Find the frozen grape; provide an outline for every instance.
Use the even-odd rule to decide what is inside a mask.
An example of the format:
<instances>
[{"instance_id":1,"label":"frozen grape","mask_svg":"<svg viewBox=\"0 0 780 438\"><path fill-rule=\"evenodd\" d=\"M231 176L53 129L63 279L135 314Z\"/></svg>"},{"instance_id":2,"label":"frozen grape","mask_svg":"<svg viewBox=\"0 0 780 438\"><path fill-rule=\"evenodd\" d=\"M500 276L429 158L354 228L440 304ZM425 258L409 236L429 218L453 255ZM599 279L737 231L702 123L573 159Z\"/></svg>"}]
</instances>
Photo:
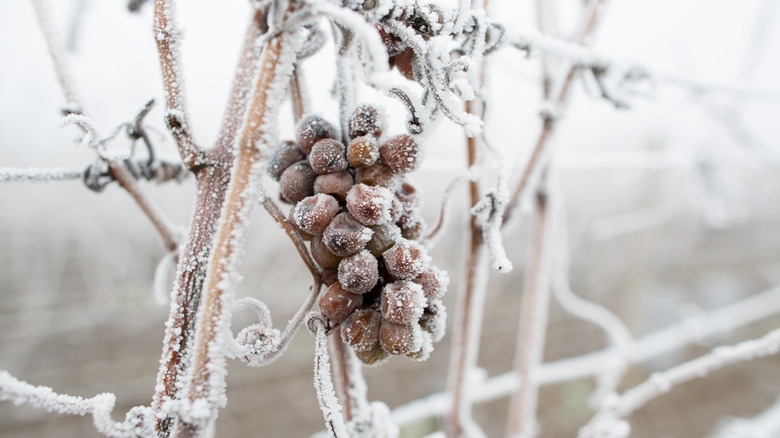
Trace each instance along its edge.
<instances>
[{"instance_id":1,"label":"frozen grape","mask_svg":"<svg viewBox=\"0 0 780 438\"><path fill-rule=\"evenodd\" d=\"M312 235L319 235L323 233L326 228L339 211L340 207L338 201L332 196L325 194L317 194L305 198L299 202L294 209L294 218L298 226L304 231Z\"/></svg>"},{"instance_id":2,"label":"frozen grape","mask_svg":"<svg viewBox=\"0 0 780 438\"><path fill-rule=\"evenodd\" d=\"M353 254L363 249L372 236L373 232L368 228L359 223L348 212L342 212L337 215L323 233L323 241L325 245L333 254L343 257Z\"/></svg>"},{"instance_id":3,"label":"frozen grape","mask_svg":"<svg viewBox=\"0 0 780 438\"><path fill-rule=\"evenodd\" d=\"M327 287L338 281L338 269L334 268L321 269L321 277L323 282Z\"/></svg>"},{"instance_id":4,"label":"frozen grape","mask_svg":"<svg viewBox=\"0 0 780 438\"><path fill-rule=\"evenodd\" d=\"M431 300L441 298L445 293L449 284L450 279L446 272L434 266L427 269L411 281L422 286L422 289L427 300Z\"/></svg>"},{"instance_id":5,"label":"frozen grape","mask_svg":"<svg viewBox=\"0 0 780 438\"><path fill-rule=\"evenodd\" d=\"M416 80L415 76L414 59L415 57L414 52L411 48L407 48L403 50L397 55L393 57L391 62L393 66L397 68L400 73L406 78L412 81Z\"/></svg>"},{"instance_id":6,"label":"frozen grape","mask_svg":"<svg viewBox=\"0 0 780 438\"><path fill-rule=\"evenodd\" d=\"M368 250L363 250L341 260L338 269L338 279L344 289L355 294L362 294L371 290L376 284L378 280L378 261Z\"/></svg>"},{"instance_id":7,"label":"frozen grape","mask_svg":"<svg viewBox=\"0 0 780 438\"><path fill-rule=\"evenodd\" d=\"M365 351L355 351L356 356L364 365L369 366L377 366L387 361L389 355L382 347L378 342L371 350Z\"/></svg>"},{"instance_id":8,"label":"frozen grape","mask_svg":"<svg viewBox=\"0 0 780 438\"><path fill-rule=\"evenodd\" d=\"M422 336L422 331L417 323L409 324L399 324L383 319L380 326L380 343L383 349L389 353L394 355L409 354L417 351L421 348L423 339Z\"/></svg>"},{"instance_id":9,"label":"frozen grape","mask_svg":"<svg viewBox=\"0 0 780 438\"><path fill-rule=\"evenodd\" d=\"M347 193L354 183L353 176L346 170L344 171L317 176L314 182L314 194L321 193L329 194L341 201L345 201Z\"/></svg>"},{"instance_id":10,"label":"frozen grape","mask_svg":"<svg viewBox=\"0 0 780 438\"><path fill-rule=\"evenodd\" d=\"M313 195L313 187L316 174L307 161L299 161L286 169L282 174L280 178L280 194L282 199L289 203L296 203L308 196Z\"/></svg>"},{"instance_id":11,"label":"frozen grape","mask_svg":"<svg viewBox=\"0 0 780 438\"><path fill-rule=\"evenodd\" d=\"M398 55L405 48L405 44L403 43L402 39L394 35L386 30L385 26L380 23L375 24L382 42L386 46L388 54L391 57Z\"/></svg>"},{"instance_id":12,"label":"frozen grape","mask_svg":"<svg viewBox=\"0 0 780 438\"><path fill-rule=\"evenodd\" d=\"M446 309L440 300L436 299L430 301L419 320L419 324L424 331L430 333L434 342L439 342L444 335L446 328Z\"/></svg>"},{"instance_id":13,"label":"frozen grape","mask_svg":"<svg viewBox=\"0 0 780 438\"><path fill-rule=\"evenodd\" d=\"M331 251L323 242L322 236L313 236L311 243L311 254L315 261L323 268L337 268L342 258Z\"/></svg>"},{"instance_id":14,"label":"frozen grape","mask_svg":"<svg viewBox=\"0 0 780 438\"><path fill-rule=\"evenodd\" d=\"M424 247L417 242L405 239L402 239L391 248L384 253L382 257L389 273L401 279L410 280L416 277L426 269L430 262L430 257Z\"/></svg>"},{"instance_id":15,"label":"frozen grape","mask_svg":"<svg viewBox=\"0 0 780 438\"><path fill-rule=\"evenodd\" d=\"M341 286L339 282L335 282L320 296L319 303L320 310L323 315L333 322L339 324L345 321L348 316L362 303L362 297L358 295L345 291Z\"/></svg>"},{"instance_id":16,"label":"frozen grape","mask_svg":"<svg viewBox=\"0 0 780 438\"><path fill-rule=\"evenodd\" d=\"M300 120L296 127L296 141L301 151L308 155L311 151L314 144L323 139L335 137L335 132L331 124L321 117L316 115L307 115Z\"/></svg>"},{"instance_id":17,"label":"frozen grape","mask_svg":"<svg viewBox=\"0 0 780 438\"><path fill-rule=\"evenodd\" d=\"M381 161L396 173L401 174L410 172L414 170L418 167L420 159L420 150L416 142L413 137L407 134L403 134L391 138L382 145L379 150Z\"/></svg>"},{"instance_id":18,"label":"frozen grape","mask_svg":"<svg viewBox=\"0 0 780 438\"><path fill-rule=\"evenodd\" d=\"M394 245L397 241L401 239L401 230L395 225L391 223L385 223L368 227L374 232L370 241L366 245L366 249L372 253L375 257L379 257L387 250Z\"/></svg>"},{"instance_id":19,"label":"frozen grape","mask_svg":"<svg viewBox=\"0 0 780 438\"><path fill-rule=\"evenodd\" d=\"M404 237L410 240L417 240L422 236L425 226L420 214L419 207L419 196L417 190L409 183L403 182L395 194L401 206L400 212L395 220L401 229Z\"/></svg>"},{"instance_id":20,"label":"frozen grape","mask_svg":"<svg viewBox=\"0 0 780 438\"><path fill-rule=\"evenodd\" d=\"M305 155L297 146L293 141L287 141L278 146L268 164L268 174L278 182L281 176L281 175L288 167L297 162L306 159Z\"/></svg>"},{"instance_id":21,"label":"frozen grape","mask_svg":"<svg viewBox=\"0 0 780 438\"><path fill-rule=\"evenodd\" d=\"M433 342L432 335L425 331L421 331L422 338L422 342L419 350L411 353L407 353L406 356L416 361L424 361L428 359L433 350Z\"/></svg>"},{"instance_id":22,"label":"frozen grape","mask_svg":"<svg viewBox=\"0 0 780 438\"><path fill-rule=\"evenodd\" d=\"M379 331L382 318L379 312L370 308L365 309L357 309L346 319L341 329L342 340L349 345L356 351L369 351L379 344Z\"/></svg>"},{"instance_id":23,"label":"frozen grape","mask_svg":"<svg viewBox=\"0 0 780 438\"><path fill-rule=\"evenodd\" d=\"M350 137L353 138L367 136L379 137L382 134L381 117L377 109L369 105L361 105L356 108L352 114L349 123Z\"/></svg>"},{"instance_id":24,"label":"frozen grape","mask_svg":"<svg viewBox=\"0 0 780 438\"><path fill-rule=\"evenodd\" d=\"M389 321L401 324L409 324L417 321L423 313L426 304L426 300L420 285L409 281L398 281L385 285L381 298L381 310L383 317Z\"/></svg>"},{"instance_id":25,"label":"frozen grape","mask_svg":"<svg viewBox=\"0 0 780 438\"><path fill-rule=\"evenodd\" d=\"M349 164L356 168L364 168L372 165L378 160L379 156L378 146L376 141L373 137L367 136L360 136L353 139L349 144L347 148L346 155Z\"/></svg>"},{"instance_id":26,"label":"frozen grape","mask_svg":"<svg viewBox=\"0 0 780 438\"><path fill-rule=\"evenodd\" d=\"M402 232L402 236L406 239L415 241L419 240L423 237L423 233L425 229L425 225L419 216L415 215L414 217L402 217L398 222Z\"/></svg>"},{"instance_id":27,"label":"frozen grape","mask_svg":"<svg viewBox=\"0 0 780 438\"><path fill-rule=\"evenodd\" d=\"M366 185L384 187L390 190L395 190L398 183L398 177L389 167L382 164L378 163L371 166L357 170L355 178L355 182L359 184L361 183Z\"/></svg>"},{"instance_id":28,"label":"frozen grape","mask_svg":"<svg viewBox=\"0 0 780 438\"><path fill-rule=\"evenodd\" d=\"M343 144L337 140L329 139L323 139L314 144L309 155L309 161L314 171L320 175L343 171L347 169L348 165L346 157L346 150Z\"/></svg>"},{"instance_id":29,"label":"frozen grape","mask_svg":"<svg viewBox=\"0 0 780 438\"><path fill-rule=\"evenodd\" d=\"M356 220L364 225L375 225L389 221L393 195L389 190L383 187L375 187L366 185L361 183L353 186L347 194L346 201L346 206L348 210Z\"/></svg>"}]
</instances>

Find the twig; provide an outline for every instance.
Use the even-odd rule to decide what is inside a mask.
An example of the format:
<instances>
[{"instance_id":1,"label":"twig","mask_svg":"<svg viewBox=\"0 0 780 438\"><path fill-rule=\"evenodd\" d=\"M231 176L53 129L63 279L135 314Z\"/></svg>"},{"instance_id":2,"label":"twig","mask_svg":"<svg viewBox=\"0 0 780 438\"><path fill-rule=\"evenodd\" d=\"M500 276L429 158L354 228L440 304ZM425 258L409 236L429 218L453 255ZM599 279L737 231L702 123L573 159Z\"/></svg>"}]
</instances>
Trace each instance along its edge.
<instances>
[{"instance_id":1,"label":"twig","mask_svg":"<svg viewBox=\"0 0 780 438\"><path fill-rule=\"evenodd\" d=\"M642 407L648 402L668 392L678 385L691 380L708 376L711 372L730 365L776 354L780 351L780 329L776 329L758 339L746 341L733 346L723 346L715 348L709 353L696 359L689 361L665 371L653 374L644 382L628 390L621 396L602 404L602 408L596 414L589 423L579 430L578 438L598 437L609 436L617 438L627 437L630 429L623 419Z\"/></svg>"},{"instance_id":2,"label":"twig","mask_svg":"<svg viewBox=\"0 0 780 438\"><path fill-rule=\"evenodd\" d=\"M512 193L503 217L503 223L506 224L517 209L518 204L526 192L531 175L535 172L554 126L556 120L549 110L542 114L542 129L521 177ZM595 26L597 16L602 0L590 0L588 12L584 21L585 25L576 42L582 46ZM555 109L561 106L566 99L577 69L577 65L571 65L560 84L554 100Z\"/></svg>"},{"instance_id":3,"label":"twig","mask_svg":"<svg viewBox=\"0 0 780 438\"><path fill-rule=\"evenodd\" d=\"M5 371L0 370L0 401L11 401L16 404L28 404L39 409L59 414L84 415L91 414L96 428L99 432L109 437L126 438L153 435L153 415L148 407L135 407L129 411L124 422L119 423L114 421L111 414L116 403L116 395L109 393L104 393L88 398L59 394L48 387L33 385L15 378Z\"/></svg>"},{"instance_id":4,"label":"twig","mask_svg":"<svg viewBox=\"0 0 780 438\"><path fill-rule=\"evenodd\" d=\"M78 114L84 111L83 104L78 94L65 56L55 34L55 31L50 14L50 7L45 0L34 0L32 1L40 27L44 35L50 55L52 59L57 76L66 101L66 112Z\"/></svg>"},{"instance_id":5,"label":"twig","mask_svg":"<svg viewBox=\"0 0 780 438\"><path fill-rule=\"evenodd\" d=\"M538 384L533 377L542 362L542 356L546 335L550 296L550 273L549 269L550 245L550 231L547 194L540 190L536 196L536 211L534 236L531 246L532 253L521 307L520 326L517 342L514 368L518 378L510 403L506 435L513 438L517 437L529 438L537 435L535 420L538 400Z\"/></svg>"},{"instance_id":6,"label":"twig","mask_svg":"<svg viewBox=\"0 0 780 438\"><path fill-rule=\"evenodd\" d=\"M301 68L300 61L297 62L290 79L290 93L294 118L294 122L297 124L300 120L307 112L304 95L300 85Z\"/></svg>"},{"instance_id":7,"label":"twig","mask_svg":"<svg viewBox=\"0 0 780 438\"><path fill-rule=\"evenodd\" d=\"M166 125L176 141L183 162L188 169L193 170L201 164L202 152L193 140L189 128L189 116L187 110L184 89L185 85L180 58L179 41L181 37L176 21L176 11L175 0L155 0L153 28L162 71L162 77L166 101Z\"/></svg>"},{"instance_id":8,"label":"twig","mask_svg":"<svg viewBox=\"0 0 780 438\"><path fill-rule=\"evenodd\" d=\"M331 437L338 438L346 438L347 434L340 406L336 397L331 379L327 337L327 328L324 321L316 320L316 314L309 317L309 328L314 328L315 342L314 369L314 384L319 402L327 428Z\"/></svg>"},{"instance_id":9,"label":"twig","mask_svg":"<svg viewBox=\"0 0 780 438\"><path fill-rule=\"evenodd\" d=\"M630 364L642 363L683 348L689 345L703 342L714 337L718 337L780 313L780 284L772 288L719 309L678 323L640 338L635 343L635 354L627 358ZM603 371L604 364L620 357L621 353L612 346L599 351L543 364L533 377L539 385L555 384L597 375ZM437 393L396 408L392 414L395 422L400 425L410 424L423 418L445 414L450 407L450 395L446 393ZM517 374L513 371L495 376L475 386L473 393L475 402L485 402L511 394L517 383Z\"/></svg>"},{"instance_id":10,"label":"twig","mask_svg":"<svg viewBox=\"0 0 780 438\"><path fill-rule=\"evenodd\" d=\"M225 382L225 334L229 328L233 293L240 279L237 271L240 265L250 213L258 195L257 186L260 176L261 144L266 145L271 141L270 135L295 59L295 52L300 44L300 32L291 34L285 33L266 41L259 61L260 69L247 119L242 131L223 208L220 217L203 287L202 299L199 311L187 397L191 404L205 404L206 409L198 409L196 417L182 418L178 436L197 436L215 420Z\"/></svg>"},{"instance_id":11,"label":"twig","mask_svg":"<svg viewBox=\"0 0 780 438\"><path fill-rule=\"evenodd\" d=\"M445 189L442 195L438 218L435 224L425 237L425 246L430 247L438 242L447 224L447 212L449 205L449 200L455 188L466 179L466 175L459 175L450 182Z\"/></svg>"}]
</instances>

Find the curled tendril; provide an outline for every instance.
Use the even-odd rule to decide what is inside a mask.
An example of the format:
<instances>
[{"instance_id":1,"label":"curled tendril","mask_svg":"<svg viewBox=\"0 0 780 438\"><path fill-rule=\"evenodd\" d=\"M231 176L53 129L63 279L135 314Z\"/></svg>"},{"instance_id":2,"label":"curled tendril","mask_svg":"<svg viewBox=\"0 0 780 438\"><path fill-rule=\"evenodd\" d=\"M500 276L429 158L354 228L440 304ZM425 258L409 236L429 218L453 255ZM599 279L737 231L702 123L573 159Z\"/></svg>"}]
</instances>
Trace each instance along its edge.
<instances>
[{"instance_id":1,"label":"curled tendril","mask_svg":"<svg viewBox=\"0 0 780 438\"><path fill-rule=\"evenodd\" d=\"M331 324L333 322L319 312L310 312L306 318L306 323L307 327L311 333L315 334L322 330L326 336L330 334L334 329L338 327L338 324Z\"/></svg>"},{"instance_id":2,"label":"curled tendril","mask_svg":"<svg viewBox=\"0 0 780 438\"><path fill-rule=\"evenodd\" d=\"M317 53L325 44L326 40L325 35L319 27L313 25L308 27L309 32L301 47L297 53L297 59L299 60L307 58Z\"/></svg>"},{"instance_id":3,"label":"curled tendril","mask_svg":"<svg viewBox=\"0 0 780 438\"><path fill-rule=\"evenodd\" d=\"M391 95L399 99L406 108L409 113L409 120L407 120L407 128L411 134L421 134L423 131L423 126L418 116L418 112L409 96L403 91L398 88L392 88L387 92Z\"/></svg>"}]
</instances>

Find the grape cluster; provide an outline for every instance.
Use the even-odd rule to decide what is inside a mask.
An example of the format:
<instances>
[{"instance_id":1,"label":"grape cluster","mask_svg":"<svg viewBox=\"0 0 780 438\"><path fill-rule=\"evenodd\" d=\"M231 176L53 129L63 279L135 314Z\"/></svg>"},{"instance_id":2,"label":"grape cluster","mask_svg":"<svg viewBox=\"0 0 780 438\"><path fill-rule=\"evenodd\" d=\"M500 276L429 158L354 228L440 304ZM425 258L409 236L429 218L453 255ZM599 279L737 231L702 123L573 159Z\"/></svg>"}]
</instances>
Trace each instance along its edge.
<instances>
[{"instance_id":1,"label":"grape cluster","mask_svg":"<svg viewBox=\"0 0 780 438\"><path fill-rule=\"evenodd\" d=\"M405 134L390 137L380 142L383 131L381 115L373 106L363 105L354 110L349 122L348 145L339 141L333 126L320 116L308 115L301 119L296 128L296 139L279 145L269 163L268 173L280 183L281 200L294 205L290 212L289 221L309 243L312 257L322 267L323 279L328 288L319 299L320 312L335 324L341 324L341 336L364 364L378 364L391 355L404 355L419 360L426 360L432 349L432 343L443 337L446 312L441 300L449 281L445 272L430 264L431 258L419 242L424 226L419 211L419 197L414 187L404 180L404 176L418 167L421 153L416 138Z\"/></svg>"}]
</instances>

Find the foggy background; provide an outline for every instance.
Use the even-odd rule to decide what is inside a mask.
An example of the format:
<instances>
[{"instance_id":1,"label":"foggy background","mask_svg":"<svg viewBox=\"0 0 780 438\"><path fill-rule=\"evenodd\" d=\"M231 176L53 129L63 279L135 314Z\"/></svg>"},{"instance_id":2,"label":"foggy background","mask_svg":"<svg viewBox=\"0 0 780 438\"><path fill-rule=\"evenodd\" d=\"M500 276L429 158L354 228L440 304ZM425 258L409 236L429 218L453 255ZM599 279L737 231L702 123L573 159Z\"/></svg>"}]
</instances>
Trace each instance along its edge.
<instances>
[{"instance_id":1,"label":"foggy background","mask_svg":"<svg viewBox=\"0 0 780 438\"><path fill-rule=\"evenodd\" d=\"M591 78L577 78L568 107L551 140L554 169L566 202L574 292L614 310L637 337L780 284L780 84L780 8L774 0L615 0L608 2L591 43L602 54L644 65L664 78L629 97L630 109L620 110L601 98ZM134 405L151 403L168 309L154 302L152 284L155 268L166 252L152 227L126 193L113 184L97 195L78 181L44 183L0 183L0 367L26 382L53 387L58 392L89 397L106 390L117 394L116 419ZM72 0L51 2L59 36L67 43L74 81L102 136L133 117L149 98L158 100L147 120L160 153L175 158L175 150L162 122L162 90L151 26L151 4L131 15L123 1ZM82 169L96 160L94 152L79 144L78 129L60 127L64 100L30 2L0 2L0 167L60 167ZM228 403L217 420L217 437L306 437L324 427L312 383L313 337L303 329L280 361L256 370L236 361L229 364ZM777 356L732 367L676 389L629 417L636 437L706 437L727 417L754 416L780 396L780 360ZM195 139L208 146L216 137L249 12L247 1L179 2L187 96ZM505 48L491 59L487 80L491 98L486 129L520 170L540 130L539 59ZM271 308L276 326L282 327L304 298L311 281L284 233L257 207L237 295L259 297ZM526 216L505 238L515 272L491 275L479 363L490 376L511 369L531 222ZM391 408L444 389L450 338L448 334L424 364L397 358L378 368L366 369L370 400L383 400ZM425 219L433 224L442 190L466 163L461 131L445 120L428 136L424 166L410 178L423 191ZM592 378L542 388L539 419L542 437L571 436L593 414L587 404ZM90 417L60 416L4 402L0 407L0 437L98 437ZM544 361L580 355L604 347L602 331L568 315L553 302ZM448 233L433 250L434 263L453 277L446 303L452 324L464 253L462 235L467 206L454 201ZM780 323L778 316L631 369L622 389L642 381L650 374L705 352L718 343L731 343L763 334ZM302 67L310 83L311 108L336 122L336 103L329 97L333 47L327 47ZM194 179L180 183L140 184L177 225L186 227L194 197ZM503 0L490 11L513 29L535 29L532 2ZM507 398L476 406L476 418L490 437L503 434ZM560 17L558 37L575 35L580 0L555 0ZM361 98L385 105L391 116L391 132L401 132L404 116L399 104L367 91ZM434 419L411 425L403 431L405 437L420 437L437 429ZM732 86L741 92L705 92L678 84L690 79L715 87ZM287 105L282 109L282 139L290 137L293 126ZM235 315L233 331L253 321L248 312ZM126 148L130 143L120 136L111 147Z\"/></svg>"}]
</instances>

